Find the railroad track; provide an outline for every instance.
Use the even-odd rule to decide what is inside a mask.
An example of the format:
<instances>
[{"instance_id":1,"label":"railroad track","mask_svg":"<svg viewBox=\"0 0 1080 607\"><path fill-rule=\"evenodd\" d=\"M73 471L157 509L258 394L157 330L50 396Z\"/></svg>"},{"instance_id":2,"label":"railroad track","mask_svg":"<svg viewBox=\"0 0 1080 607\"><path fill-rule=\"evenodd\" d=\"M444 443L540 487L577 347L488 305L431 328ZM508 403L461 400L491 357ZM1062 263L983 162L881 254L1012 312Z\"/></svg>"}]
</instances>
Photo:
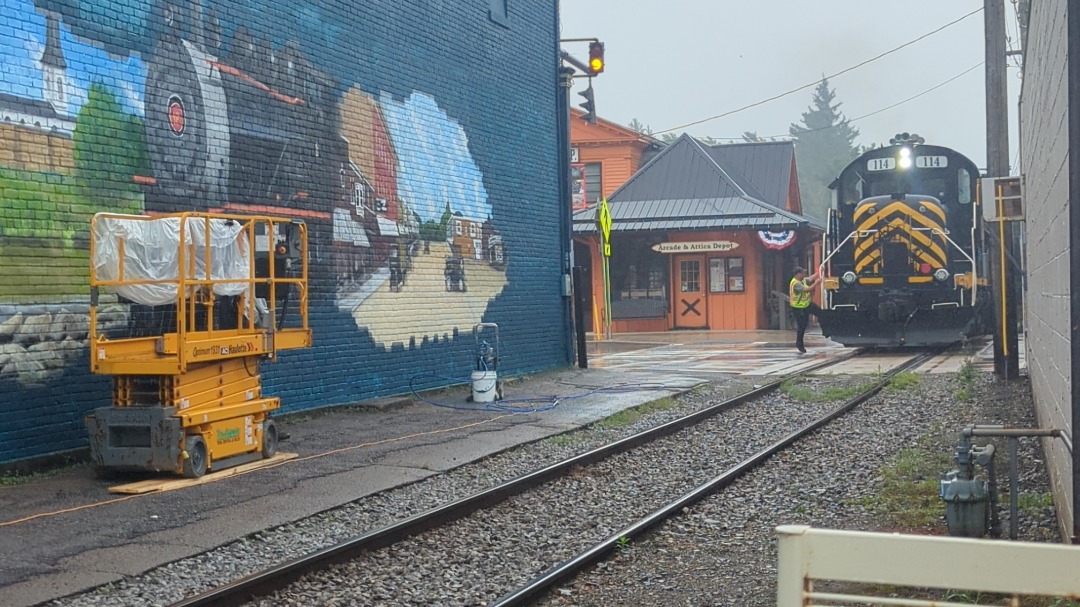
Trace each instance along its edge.
<instances>
[{"instance_id":1,"label":"railroad track","mask_svg":"<svg viewBox=\"0 0 1080 607\"><path fill-rule=\"evenodd\" d=\"M443 530L458 521L532 490L540 491L547 484L616 457L629 457L629 452L737 409L774 391L794 376L786 376L731 399L671 422L548 466L487 490L417 515L388 526L175 603L174 607L242 605L257 597L289 592L290 585L316 574L341 568L333 577L340 581L352 562L434 530ZM930 352L914 358L876 379L873 385L841 406L805 413L780 439L766 445L751 445L728 457L729 463L725 472L669 494L659 507L651 506L647 512L632 519L631 523L582 548L575 548L570 555L549 561L557 563L538 574L502 587L516 589L499 597L489 596L488 605L523 605L534 601L549 589L602 559L622 544L647 531L675 513L725 486L766 459L876 394L898 373L919 366L937 352ZM843 361L860 353L856 351L839 361L827 361L803 370L797 375L803 375ZM632 459L614 466L633 467ZM439 540L427 544L457 544Z\"/></svg>"}]
</instances>

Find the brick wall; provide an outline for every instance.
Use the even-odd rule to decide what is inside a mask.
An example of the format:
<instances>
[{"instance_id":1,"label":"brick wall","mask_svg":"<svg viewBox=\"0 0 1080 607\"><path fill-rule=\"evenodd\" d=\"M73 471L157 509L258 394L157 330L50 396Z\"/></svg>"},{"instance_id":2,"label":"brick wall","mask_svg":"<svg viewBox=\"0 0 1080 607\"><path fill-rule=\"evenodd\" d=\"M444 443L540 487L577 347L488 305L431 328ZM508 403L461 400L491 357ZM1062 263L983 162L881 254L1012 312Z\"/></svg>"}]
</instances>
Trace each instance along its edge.
<instances>
[{"instance_id":1,"label":"brick wall","mask_svg":"<svg viewBox=\"0 0 1080 607\"><path fill-rule=\"evenodd\" d=\"M265 392L282 397L284 412L315 408L467 381L473 365L474 324L499 323L502 374L530 372L567 364L567 323L561 298L556 77L556 1L485 0L401 2L150 0L10 0L0 20L0 111L42 131L0 127L0 149L11 149L12 133L46 151L31 158L0 154L0 463L84 447L83 414L110 401L110 380L88 373L88 226L94 212L256 211L304 218L311 234L313 348L285 353L275 364L264 364ZM446 237L446 225L456 216L478 226L464 263L467 290L444 280L444 260L464 253ZM101 307L102 324L116 328L128 324L131 305L114 299Z\"/></svg>"},{"instance_id":2,"label":"brick wall","mask_svg":"<svg viewBox=\"0 0 1080 607\"><path fill-rule=\"evenodd\" d=\"M1040 424L1045 427L1071 428L1070 294L1068 281L1062 278L1070 275L1068 217L1068 122L1066 0L1033 3L1026 50L1021 108L1021 166L1025 181L1027 263L1028 267L1026 335L1027 357ZM1065 529L1071 529L1071 475L1070 457L1060 441L1045 441L1056 502Z\"/></svg>"}]
</instances>

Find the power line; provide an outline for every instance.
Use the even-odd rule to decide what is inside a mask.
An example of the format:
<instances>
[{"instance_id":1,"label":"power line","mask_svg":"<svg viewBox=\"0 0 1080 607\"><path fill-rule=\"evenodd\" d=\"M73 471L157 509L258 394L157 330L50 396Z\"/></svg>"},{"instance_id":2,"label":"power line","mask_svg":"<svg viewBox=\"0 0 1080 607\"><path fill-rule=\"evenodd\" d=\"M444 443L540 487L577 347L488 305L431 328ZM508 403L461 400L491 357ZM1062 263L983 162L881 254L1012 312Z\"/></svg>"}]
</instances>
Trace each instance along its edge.
<instances>
[{"instance_id":1,"label":"power line","mask_svg":"<svg viewBox=\"0 0 1080 607\"><path fill-rule=\"evenodd\" d=\"M980 67L986 62L981 62L940 83L917 94L888 106L860 116L846 120L847 124L876 115L923 96L954 81ZM831 125L831 126L805 130L800 132L800 134L811 133L837 128L841 124ZM761 138L764 139L774 139L784 137L792 137L789 133L782 135L773 135ZM735 140L740 138L712 138L724 140L727 139Z\"/></svg>"},{"instance_id":2,"label":"power line","mask_svg":"<svg viewBox=\"0 0 1080 607\"><path fill-rule=\"evenodd\" d=\"M723 113L682 125L659 131L653 133L657 135L685 128L731 115L775 100L818 85L822 80L817 80L813 82L763 100ZM966 14L961 17L938 28L890 50L834 74L825 77L822 79L831 79L856 69L902 49L958 23L983 10L981 7Z\"/></svg>"}]
</instances>

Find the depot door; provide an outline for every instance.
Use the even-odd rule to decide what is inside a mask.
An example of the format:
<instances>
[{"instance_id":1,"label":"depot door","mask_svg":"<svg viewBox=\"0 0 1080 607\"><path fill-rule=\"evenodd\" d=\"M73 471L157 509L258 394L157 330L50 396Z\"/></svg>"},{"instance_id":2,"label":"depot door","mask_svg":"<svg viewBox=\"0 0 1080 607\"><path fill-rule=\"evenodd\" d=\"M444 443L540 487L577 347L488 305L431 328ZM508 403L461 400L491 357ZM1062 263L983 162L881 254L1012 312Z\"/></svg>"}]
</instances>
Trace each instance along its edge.
<instances>
[{"instance_id":1,"label":"depot door","mask_svg":"<svg viewBox=\"0 0 1080 607\"><path fill-rule=\"evenodd\" d=\"M705 279L705 255L681 256L675 256L672 262L673 266L672 276L673 280L672 293L674 328L707 328L706 292Z\"/></svg>"}]
</instances>

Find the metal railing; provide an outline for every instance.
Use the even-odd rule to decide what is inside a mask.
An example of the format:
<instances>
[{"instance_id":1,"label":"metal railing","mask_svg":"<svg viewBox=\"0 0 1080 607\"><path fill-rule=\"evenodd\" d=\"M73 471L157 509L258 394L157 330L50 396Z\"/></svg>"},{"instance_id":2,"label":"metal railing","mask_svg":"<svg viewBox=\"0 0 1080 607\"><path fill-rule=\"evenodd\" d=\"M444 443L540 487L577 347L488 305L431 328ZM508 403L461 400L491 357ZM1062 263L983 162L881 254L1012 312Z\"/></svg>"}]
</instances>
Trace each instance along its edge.
<instances>
[{"instance_id":1,"label":"metal railing","mask_svg":"<svg viewBox=\"0 0 1080 607\"><path fill-rule=\"evenodd\" d=\"M960 607L969 603L895 597L895 587L995 593L1011 597L1005 605L1019 606L1021 595L1072 598L1080 597L1080 550L1066 545L985 540L964 538L891 534L815 529L805 526L779 526L779 558L777 607L818 607L860 604L918 607ZM814 591L816 581L872 585L858 588L861 592L882 591L881 585L889 586L889 596Z\"/></svg>"}]
</instances>

